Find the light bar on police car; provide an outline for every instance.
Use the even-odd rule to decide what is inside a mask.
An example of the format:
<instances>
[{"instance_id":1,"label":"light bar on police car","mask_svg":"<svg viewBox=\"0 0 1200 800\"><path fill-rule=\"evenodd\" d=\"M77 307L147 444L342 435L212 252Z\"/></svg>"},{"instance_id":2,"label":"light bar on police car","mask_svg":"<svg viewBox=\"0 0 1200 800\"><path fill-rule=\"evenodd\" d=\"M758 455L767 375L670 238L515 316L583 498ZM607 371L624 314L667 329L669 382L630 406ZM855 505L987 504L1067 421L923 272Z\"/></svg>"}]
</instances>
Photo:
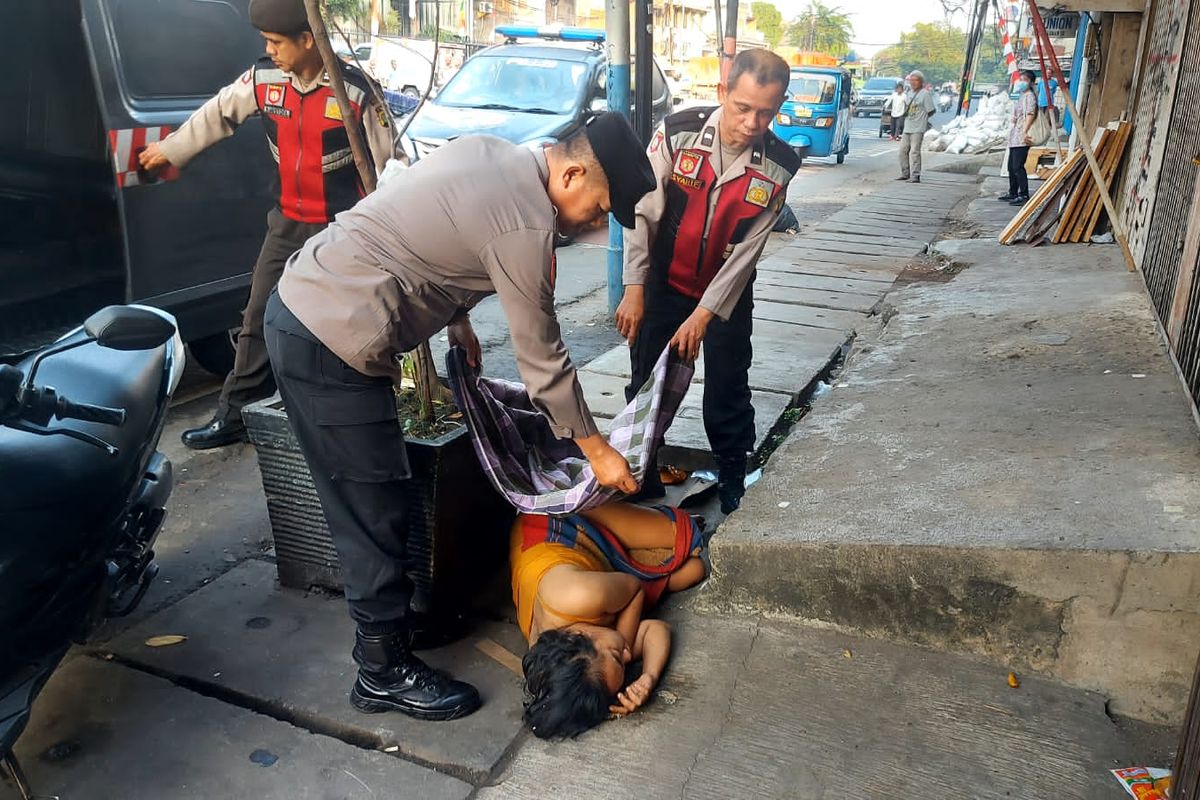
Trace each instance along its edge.
<instances>
[{"instance_id":1,"label":"light bar on police car","mask_svg":"<svg viewBox=\"0 0 1200 800\"><path fill-rule=\"evenodd\" d=\"M564 26L535 26L511 25L509 26L499 26L494 29L496 33L509 39L530 38L556 39L566 41L578 41L599 43L605 41L605 34L603 30Z\"/></svg>"}]
</instances>

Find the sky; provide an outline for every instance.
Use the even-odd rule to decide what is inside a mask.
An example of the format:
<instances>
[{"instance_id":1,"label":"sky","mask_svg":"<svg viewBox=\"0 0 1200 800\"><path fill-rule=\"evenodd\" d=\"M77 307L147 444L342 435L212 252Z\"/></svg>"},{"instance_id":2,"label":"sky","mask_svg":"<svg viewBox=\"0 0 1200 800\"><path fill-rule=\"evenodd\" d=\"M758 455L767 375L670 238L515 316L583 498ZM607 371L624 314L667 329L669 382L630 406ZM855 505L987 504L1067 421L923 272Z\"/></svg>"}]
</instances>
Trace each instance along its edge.
<instances>
[{"instance_id":1,"label":"sky","mask_svg":"<svg viewBox=\"0 0 1200 800\"><path fill-rule=\"evenodd\" d=\"M850 17L854 25L854 41L851 45L860 57L869 57L884 46L898 42L901 33L910 29L916 22L938 22L944 19L943 9L939 0L824 0L828 6L840 9ZM807 0L775 0L775 4L787 21L797 17L808 5ZM957 14L953 20L958 27L965 28L967 23L965 15Z\"/></svg>"}]
</instances>

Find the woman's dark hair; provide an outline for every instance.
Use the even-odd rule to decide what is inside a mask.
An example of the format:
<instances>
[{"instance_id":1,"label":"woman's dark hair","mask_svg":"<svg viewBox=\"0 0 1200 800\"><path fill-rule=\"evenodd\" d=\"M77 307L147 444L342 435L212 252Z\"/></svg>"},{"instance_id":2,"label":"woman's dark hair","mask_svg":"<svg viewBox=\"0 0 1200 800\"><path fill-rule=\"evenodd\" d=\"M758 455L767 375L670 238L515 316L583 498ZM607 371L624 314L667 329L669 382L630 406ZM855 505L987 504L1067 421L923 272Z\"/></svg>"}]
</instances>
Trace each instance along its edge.
<instances>
[{"instance_id":1,"label":"woman's dark hair","mask_svg":"<svg viewBox=\"0 0 1200 800\"><path fill-rule=\"evenodd\" d=\"M1037 78L1036 74L1032 70L1024 69L1026 70L1021 70L1019 74L1028 81L1030 88L1032 88L1036 82Z\"/></svg>"},{"instance_id":2,"label":"woman's dark hair","mask_svg":"<svg viewBox=\"0 0 1200 800\"><path fill-rule=\"evenodd\" d=\"M598 653L592 641L582 633L551 630L542 633L522 659L527 698L525 704L524 719L535 736L543 739L572 738L595 726L609 716L609 706L614 698L605 685L595 665Z\"/></svg>"}]
</instances>

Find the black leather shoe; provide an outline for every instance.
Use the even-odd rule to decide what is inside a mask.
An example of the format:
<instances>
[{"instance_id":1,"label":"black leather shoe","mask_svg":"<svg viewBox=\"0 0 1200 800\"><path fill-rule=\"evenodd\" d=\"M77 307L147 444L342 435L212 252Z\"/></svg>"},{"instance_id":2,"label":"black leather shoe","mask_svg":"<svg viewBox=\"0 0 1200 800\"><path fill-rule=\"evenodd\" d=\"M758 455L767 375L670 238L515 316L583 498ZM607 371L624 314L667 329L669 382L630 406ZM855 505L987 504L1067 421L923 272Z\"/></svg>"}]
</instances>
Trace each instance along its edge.
<instances>
[{"instance_id":1,"label":"black leather shoe","mask_svg":"<svg viewBox=\"0 0 1200 800\"><path fill-rule=\"evenodd\" d=\"M910 177L907 175L902 175L896 178L895 179L895 180L900 181L909 181Z\"/></svg>"},{"instance_id":2,"label":"black leather shoe","mask_svg":"<svg viewBox=\"0 0 1200 800\"><path fill-rule=\"evenodd\" d=\"M246 433L244 424L240 417L216 417L204 426L187 430L182 433L181 438L184 445L192 449L201 450L220 447L246 440Z\"/></svg>"},{"instance_id":3,"label":"black leather shoe","mask_svg":"<svg viewBox=\"0 0 1200 800\"><path fill-rule=\"evenodd\" d=\"M910 181L908 182L915 183L920 183L921 181L920 177L921 176L917 175L908 180Z\"/></svg>"},{"instance_id":4,"label":"black leather shoe","mask_svg":"<svg viewBox=\"0 0 1200 800\"><path fill-rule=\"evenodd\" d=\"M357 633L353 656L360 669L350 696L351 703L357 710L367 713L398 711L417 719L432 721L452 720L470 715L482 705L477 689L467 683L455 680L430 667L412 653L407 632L399 630L379 635L367 634L360 628Z\"/></svg>"},{"instance_id":5,"label":"black leather shoe","mask_svg":"<svg viewBox=\"0 0 1200 800\"><path fill-rule=\"evenodd\" d=\"M1017 197L1017 195L1009 193L1005 193L997 197L997 200L1003 202L1007 202L1011 201Z\"/></svg>"},{"instance_id":6,"label":"black leather shoe","mask_svg":"<svg viewBox=\"0 0 1200 800\"><path fill-rule=\"evenodd\" d=\"M1029 201L1029 197L1025 195L1020 195L1013 198L1009 203L1009 205L1014 206L1021 206L1025 205Z\"/></svg>"}]
</instances>

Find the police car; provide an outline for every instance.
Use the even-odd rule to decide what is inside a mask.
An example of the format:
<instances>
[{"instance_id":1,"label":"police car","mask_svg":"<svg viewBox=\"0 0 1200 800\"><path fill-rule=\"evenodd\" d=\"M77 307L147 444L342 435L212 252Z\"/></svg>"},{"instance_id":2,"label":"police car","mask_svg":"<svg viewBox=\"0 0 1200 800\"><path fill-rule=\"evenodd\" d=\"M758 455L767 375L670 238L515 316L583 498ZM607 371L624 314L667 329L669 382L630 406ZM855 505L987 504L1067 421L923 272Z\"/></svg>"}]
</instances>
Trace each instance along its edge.
<instances>
[{"instance_id":1,"label":"police car","mask_svg":"<svg viewBox=\"0 0 1200 800\"><path fill-rule=\"evenodd\" d=\"M459 136L470 134L489 134L535 148L568 136L592 116L607 109L605 85L606 63L603 31L559 26L500 26L496 32L507 40L472 56L436 96L425 103L407 131L421 156ZM671 111L672 99L665 76L656 62L653 67L653 117L655 126Z\"/></svg>"}]
</instances>

